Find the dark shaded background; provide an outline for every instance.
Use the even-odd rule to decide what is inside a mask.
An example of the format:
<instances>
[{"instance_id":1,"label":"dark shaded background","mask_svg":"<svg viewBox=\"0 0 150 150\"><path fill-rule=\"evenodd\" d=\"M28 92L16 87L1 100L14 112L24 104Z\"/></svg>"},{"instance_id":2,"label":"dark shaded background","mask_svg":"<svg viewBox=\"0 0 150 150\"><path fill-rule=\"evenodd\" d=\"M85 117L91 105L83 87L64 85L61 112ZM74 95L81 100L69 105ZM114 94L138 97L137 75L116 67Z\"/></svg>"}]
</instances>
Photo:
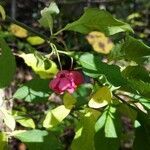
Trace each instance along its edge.
<instances>
[{"instance_id":1,"label":"dark shaded background","mask_svg":"<svg viewBox=\"0 0 150 150\"><path fill-rule=\"evenodd\" d=\"M61 12L56 18L55 25L55 31L56 31L66 25L67 23L72 21L78 18L83 12L85 7L96 7L103 8L107 10L113 14L118 18L127 21L127 17L132 14L134 13L138 13L142 16L137 18L133 20L128 21L134 28L137 33L139 33L139 37L145 38L146 40L150 41L150 29L148 28L150 25L150 1L148 0L55 0L59 7ZM26 24L34 27L38 27L37 21L40 17L40 10L49 5L49 3L53 0L0 0L0 4L2 4L7 10L7 14L13 18L15 18L20 21L25 23ZM139 25L139 21L140 23L142 25Z\"/></svg>"}]
</instances>

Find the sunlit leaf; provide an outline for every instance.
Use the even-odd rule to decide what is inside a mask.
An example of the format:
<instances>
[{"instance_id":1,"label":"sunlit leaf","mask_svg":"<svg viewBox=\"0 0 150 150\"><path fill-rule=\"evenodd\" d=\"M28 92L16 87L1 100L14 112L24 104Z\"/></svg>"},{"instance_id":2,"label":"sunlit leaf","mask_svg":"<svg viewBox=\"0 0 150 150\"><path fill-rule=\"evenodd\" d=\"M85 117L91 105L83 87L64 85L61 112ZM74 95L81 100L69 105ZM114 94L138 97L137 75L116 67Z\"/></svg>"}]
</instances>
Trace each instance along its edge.
<instances>
[{"instance_id":1,"label":"sunlit leaf","mask_svg":"<svg viewBox=\"0 0 150 150\"><path fill-rule=\"evenodd\" d=\"M71 109L67 108L63 105L57 107L56 108L49 111L48 112L43 123L43 127L47 128L51 128L55 126L61 122L64 120L62 119L65 119L68 115L70 113Z\"/></svg>"},{"instance_id":2,"label":"sunlit leaf","mask_svg":"<svg viewBox=\"0 0 150 150\"><path fill-rule=\"evenodd\" d=\"M7 148L8 137L7 136L4 132L0 132L0 150L6 150Z\"/></svg>"},{"instance_id":3,"label":"sunlit leaf","mask_svg":"<svg viewBox=\"0 0 150 150\"><path fill-rule=\"evenodd\" d=\"M48 150L50 148L51 150L55 150L62 149L62 148L59 141L53 133L45 131L46 130L41 130L33 129L35 130L31 130L20 132L20 133L18 132L17 134L17 132L13 134L13 136L21 141L26 144L28 149L31 150Z\"/></svg>"},{"instance_id":4,"label":"sunlit leaf","mask_svg":"<svg viewBox=\"0 0 150 150\"><path fill-rule=\"evenodd\" d=\"M38 36L31 36L27 38L27 41L32 45L40 45L44 43L45 41L45 40Z\"/></svg>"},{"instance_id":5,"label":"sunlit leaf","mask_svg":"<svg viewBox=\"0 0 150 150\"><path fill-rule=\"evenodd\" d=\"M118 66L114 65L109 65L106 63L102 62L100 57L99 56L88 53L85 53L80 55L75 59L79 60L80 63L83 68L84 73L89 76L95 78L100 77L100 75L105 75L108 81L115 86L125 85L126 84L126 80L122 77L120 70L120 68Z\"/></svg>"},{"instance_id":6,"label":"sunlit leaf","mask_svg":"<svg viewBox=\"0 0 150 150\"><path fill-rule=\"evenodd\" d=\"M107 111L103 112L102 114L97 121L95 125L95 131L97 132L102 128L105 126L106 119L107 115Z\"/></svg>"},{"instance_id":7,"label":"sunlit leaf","mask_svg":"<svg viewBox=\"0 0 150 150\"><path fill-rule=\"evenodd\" d=\"M40 77L44 79L53 77L58 71L56 64L52 61L47 58L41 54L37 53L37 54L30 53L28 54L22 53L18 56L22 58L23 58L26 64L32 68L34 72L40 76Z\"/></svg>"},{"instance_id":8,"label":"sunlit leaf","mask_svg":"<svg viewBox=\"0 0 150 150\"><path fill-rule=\"evenodd\" d=\"M4 8L0 5L0 13L3 21L4 19L5 21L6 16Z\"/></svg>"},{"instance_id":9,"label":"sunlit leaf","mask_svg":"<svg viewBox=\"0 0 150 150\"><path fill-rule=\"evenodd\" d=\"M14 118L6 109L2 108L0 108L0 112L2 112L3 116L4 117L2 117L6 126L12 131L15 129L16 125L16 123Z\"/></svg>"},{"instance_id":10,"label":"sunlit leaf","mask_svg":"<svg viewBox=\"0 0 150 150\"><path fill-rule=\"evenodd\" d=\"M94 93L91 99L88 104L90 106L88 107L96 108L100 108L105 106L108 105L111 101L112 96L110 91L108 87L103 87L101 88L97 91L96 91L95 95Z\"/></svg>"},{"instance_id":11,"label":"sunlit leaf","mask_svg":"<svg viewBox=\"0 0 150 150\"><path fill-rule=\"evenodd\" d=\"M69 30L78 32L82 33L87 34L93 31L99 31L105 33L107 35L112 35L121 32L133 32L132 27L131 29L130 25L129 25L114 18L113 17L110 13L104 10L102 10L95 8L87 8L86 10L85 8L85 13L76 21L67 25L66 26L65 28L60 31L67 30Z\"/></svg>"},{"instance_id":12,"label":"sunlit leaf","mask_svg":"<svg viewBox=\"0 0 150 150\"><path fill-rule=\"evenodd\" d=\"M108 54L112 49L114 45L113 44L111 40L102 33L101 32L93 31L94 32L90 32L87 36L86 39L88 40L89 44L91 44L94 50L99 53Z\"/></svg>"},{"instance_id":13,"label":"sunlit leaf","mask_svg":"<svg viewBox=\"0 0 150 150\"><path fill-rule=\"evenodd\" d=\"M81 114L80 118L80 122L79 120L76 131L76 134L72 143L71 148L73 150L80 150L78 149L87 150L94 150L94 137L95 131L94 126L97 119L100 114L100 112L96 110L90 109L86 109L86 113Z\"/></svg>"},{"instance_id":14,"label":"sunlit leaf","mask_svg":"<svg viewBox=\"0 0 150 150\"><path fill-rule=\"evenodd\" d=\"M51 2L51 5L50 3L49 7L44 8L41 12L41 16L42 16L39 21L39 22L42 26L46 28L50 28L52 31L53 25L53 15L55 15L59 13L59 9L55 2Z\"/></svg>"},{"instance_id":15,"label":"sunlit leaf","mask_svg":"<svg viewBox=\"0 0 150 150\"><path fill-rule=\"evenodd\" d=\"M116 127L117 129L117 125L115 128L115 121L117 121L119 120L116 120L115 116L114 115L116 111L116 108L112 107L111 106L107 115L107 117L105 123L105 130L104 128L105 133L105 137L112 138L117 138L118 137L117 133L116 129L117 131ZM118 123L120 122L116 122Z\"/></svg>"},{"instance_id":16,"label":"sunlit leaf","mask_svg":"<svg viewBox=\"0 0 150 150\"><path fill-rule=\"evenodd\" d=\"M23 142L36 142L34 143L39 142L43 142L44 140L44 136L48 135L48 132L44 130L40 130L34 129L35 130L30 130L14 134L14 137L22 141Z\"/></svg>"},{"instance_id":17,"label":"sunlit leaf","mask_svg":"<svg viewBox=\"0 0 150 150\"><path fill-rule=\"evenodd\" d=\"M122 137L122 132L120 116L116 108L112 106L110 106L106 108L100 117L97 121L95 125L96 132L94 140L95 142L95 149L99 149L100 146L101 150L108 150L111 146L111 150L118 150L120 145L121 135Z\"/></svg>"},{"instance_id":18,"label":"sunlit leaf","mask_svg":"<svg viewBox=\"0 0 150 150\"><path fill-rule=\"evenodd\" d=\"M63 102L65 107L71 109L73 106L74 108L75 102L76 104L76 99L70 94L69 93L65 93L63 98Z\"/></svg>"},{"instance_id":19,"label":"sunlit leaf","mask_svg":"<svg viewBox=\"0 0 150 150\"><path fill-rule=\"evenodd\" d=\"M51 92L48 86L49 84L49 80L42 79L36 78L38 79L33 79L29 81L24 84L14 93L13 98L19 99L20 100L24 100L28 102L42 102L48 100L48 98L51 93Z\"/></svg>"},{"instance_id":20,"label":"sunlit leaf","mask_svg":"<svg viewBox=\"0 0 150 150\"><path fill-rule=\"evenodd\" d=\"M28 31L25 29L15 24L11 24L10 27L10 32L17 37L22 38L26 38L28 35Z\"/></svg>"},{"instance_id":21,"label":"sunlit leaf","mask_svg":"<svg viewBox=\"0 0 150 150\"><path fill-rule=\"evenodd\" d=\"M25 116L27 115L23 112L17 111L13 111L13 115L15 118L16 122L17 122L23 126L26 127L35 129L33 128L35 128L35 124L32 118Z\"/></svg>"}]
</instances>

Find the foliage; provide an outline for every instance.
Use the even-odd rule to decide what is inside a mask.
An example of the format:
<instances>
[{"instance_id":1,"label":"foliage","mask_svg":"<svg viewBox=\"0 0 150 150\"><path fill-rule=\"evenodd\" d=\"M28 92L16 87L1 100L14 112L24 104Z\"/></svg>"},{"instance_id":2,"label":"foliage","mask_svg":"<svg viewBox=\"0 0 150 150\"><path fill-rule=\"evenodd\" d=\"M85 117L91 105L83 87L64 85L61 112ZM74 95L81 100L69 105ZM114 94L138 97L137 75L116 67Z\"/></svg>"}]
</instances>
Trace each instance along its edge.
<instances>
[{"instance_id":1,"label":"foliage","mask_svg":"<svg viewBox=\"0 0 150 150\"><path fill-rule=\"evenodd\" d=\"M41 17L39 20L40 25L50 32L50 37L42 34L17 21L10 19L11 23L8 36L6 36L6 31L1 28L0 37L0 88L4 89L11 86L16 69L16 62L15 58L22 58L27 66L33 71L33 79L22 84L17 84L17 88L12 97L13 101L19 101L29 103L34 109L34 105L44 103L47 109L38 111L32 114L32 111L20 106L19 110L14 107L11 112L0 106L0 113L7 129L0 132L0 149L3 150L7 145L8 138L15 138L26 144L28 150L52 150L65 149L66 146L73 150L108 150L111 146L111 150L118 150L121 146L124 137L122 115L130 119L133 127L133 134L135 137L132 145L134 150L138 150L144 147L144 150L148 150L150 143L150 136L149 132L150 122L150 118L149 114L150 108L150 74L148 70L145 66L150 58L150 47L145 44L140 40L135 38L134 32L130 25L113 17L109 12L95 8L87 8L82 16L77 20L66 25L65 27L54 33L54 22L55 18L59 13L59 9L56 3L52 2L49 7L44 8L41 12ZM57 80L58 72L63 69L63 61L67 56L76 63L70 64L71 69L68 66L67 70L74 70L84 75L84 83L80 85L73 85L75 90L73 93L64 92L56 95L55 90L50 89L49 84L53 79ZM81 49L77 50L69 49L65 42L59 43L60 33L65 32L67 33L71 31L76 32L87 36L85 37L92 46L86 52ZM9 46L6 41L14 39L19 40L24 40L26 52L20 51L14 52ZM63 131L66 127L75 128L75 134L68 145L61 139ZM42 52L37 50L37 46L47 44L49 51ZM0 6L0 12L3 22L9 18L5 16L5 12L2 6ZM62 76L60 81L66 83L67 77ZM17 48L22 47L18 43ZM63 86L60 82L57 86ZM138 122L139 126L133 126ZM56 100L59 96L60 101ZM52 99L55 94L56 98ZM71 80L75 79L72 76Z\"/></svg>"}]
</instances>

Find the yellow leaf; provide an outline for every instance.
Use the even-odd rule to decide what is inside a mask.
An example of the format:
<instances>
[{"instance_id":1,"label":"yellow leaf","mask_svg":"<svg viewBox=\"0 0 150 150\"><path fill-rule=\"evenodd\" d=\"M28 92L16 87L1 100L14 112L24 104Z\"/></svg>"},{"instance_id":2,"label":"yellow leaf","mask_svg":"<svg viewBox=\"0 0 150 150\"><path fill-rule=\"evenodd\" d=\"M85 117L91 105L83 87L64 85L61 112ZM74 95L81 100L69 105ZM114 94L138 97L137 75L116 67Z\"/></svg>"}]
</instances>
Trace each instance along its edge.
<instances>
[{"instance_id":1,"label":"yellow leaf","mask_svg":"<svg viewBox=\"0 0 150 150\"><path fill-rule=\"evenodd\" d=\"M96 92L92 97L88 104L90 106L88 107L96 108L100 108L106 106L109 102L110 104L112 96L110 91L108 87L103 87L101 88L97 91Z\"/></svg>"},{"instance_id":2,"label":"yellow leaf","mask_svg":"<svg viewBox=\"0 0 150 150\"><path fill-rule=\"evenodd\" d=\"M65 93L64 97L63 98L63 102L65 106L65 107L70 109L73 108L75 103L76 103L76 99L70 94L69 93Z\"/></svg>"},{"instance_id":3,"label":"yellow leaf","mask_svg":"<svg viewBox=\"0 0 150 150\"><path fill-rule=\"evenodd\" d=\"M40 54L34 55L36 54L30 53L28 54L22 53L19 55L18 56L22 58L23 58L26 64L32 68L34 72L40 76L40 77L44 79L53 77L58 71L57 67L55 63L44 56ZM47 66L47 67L45 66L46 64Z\"/></svg>"},{"instance_id":4,"label":"yellow leaf","mask_svg":"<svg viewBox=\"0 0 150 150\"><path fill-rule=\"evenodd\" d=\"M111 40L102 33L101 32L93 31L94 32L90 32L86 38L88 41L91 46L92 44L93 49L97 52L99 53L108 54L112 49L114 45Z\"/></svg>"},{"instance_id":5,"label":"yellow leaf","mask_svg":"<svg viewBox=\"0 0 150 150\"><path fill-rule=\"evenodd\" d=\"M22 38L26 38L28 35L28 31L21 27L15 24L11 24L10 27L10 29L11 33L17 37Z\"/></svg>"},{"instance_id":6,"label":"yellow leaf","mask_svg":"<svg viewBox=\"0 0 150 150\"><path fill-rule=\"evenodd\" d=\"M38 36L31 36L27 38L27 41L32 45L40 45L44 43L45 41L45 40Z\"/></svg>"},{"instance_id":7,"label":"yellow leaf","mask_svg":"<svg viewBox=\"0 0 150 150\"><path fill-rule=\"evenodd\" d=\"M63 105L62 105L60 106L59 106L56 108L52 110L50 110L47 114L45 119L43 123L43 127L47 128L51 128L55 126L61 122L64 120L62 119L65 119L70 112L72 110L67 108Z\"/></svg>"}]
</instances>

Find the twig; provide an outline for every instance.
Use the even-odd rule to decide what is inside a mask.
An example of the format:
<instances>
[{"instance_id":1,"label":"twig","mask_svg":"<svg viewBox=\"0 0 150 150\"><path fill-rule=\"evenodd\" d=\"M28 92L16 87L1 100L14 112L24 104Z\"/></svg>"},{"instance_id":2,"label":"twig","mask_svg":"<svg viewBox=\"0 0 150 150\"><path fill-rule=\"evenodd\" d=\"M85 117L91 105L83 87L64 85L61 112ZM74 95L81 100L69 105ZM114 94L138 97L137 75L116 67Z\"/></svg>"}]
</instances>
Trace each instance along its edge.
<instances>
[{"instance_id":1,"label":"twig","mask_svg":"<svg viewBox=\"0 0 150 150\"><path fill-rule=\"evenodd\" d=\"M123 104L124 103L133 109L137 111L139 111L139 110L144 113L146 113L137 108L132 105L131 105L126 101L119 96L113 92L112 91L113 96L120 100Z\"/></svg>"},{"instance_id":2,"label":"twig","mask_svg":"<svg viewBox=\"0 0 150 150\"><path fill-rule=\"evenodd\" d=\"M20 22L15 19L12 18L8 16L6 16L6 20L17 25L18 25L23 28L36 35L42 38L46 41L49 42L50 40L51 39L41 33L37 31L36 31L32 28L28 26L23 23Z\"/></svg>"}]
</instances>

